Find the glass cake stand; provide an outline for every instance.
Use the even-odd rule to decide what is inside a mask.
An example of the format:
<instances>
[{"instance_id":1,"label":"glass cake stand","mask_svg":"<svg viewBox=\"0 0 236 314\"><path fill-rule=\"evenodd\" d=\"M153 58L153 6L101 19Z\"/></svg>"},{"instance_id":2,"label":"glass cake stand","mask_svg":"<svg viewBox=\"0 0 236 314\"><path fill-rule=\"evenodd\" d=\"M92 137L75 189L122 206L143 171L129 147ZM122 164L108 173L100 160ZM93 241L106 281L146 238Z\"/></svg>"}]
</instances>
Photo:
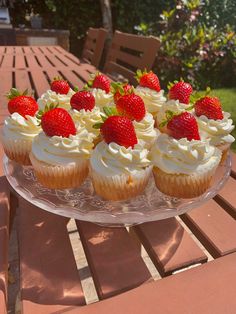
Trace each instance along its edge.
<instances>
[{"instance_id":1,"label":"glass cake stand","mask_svg":"<svg viewBox=\"0 0 236 314\"><path fill-rule=\"evenodd\" d=\"M22 166L10 160L5 156L3 158L5 174L10 184L17 193L25 199L35 205L49 212L63 216L109 226L129 226L146 222L164 219L185 213L189 210L199 206L214 197L224 185L230 175L231 165L231 158L229 154L225 161L218 168L212 181L212 185L204 194L199 197L191 199L180 199L167 196L162 193L156 188L153 176L143 194L131 199L127 201L106 201L95 194L91 181L88 178L81 187L74 189L70 189L58 190L45 188L38 182L34 174L32 166Z\"/></svg>"}]
</instances>

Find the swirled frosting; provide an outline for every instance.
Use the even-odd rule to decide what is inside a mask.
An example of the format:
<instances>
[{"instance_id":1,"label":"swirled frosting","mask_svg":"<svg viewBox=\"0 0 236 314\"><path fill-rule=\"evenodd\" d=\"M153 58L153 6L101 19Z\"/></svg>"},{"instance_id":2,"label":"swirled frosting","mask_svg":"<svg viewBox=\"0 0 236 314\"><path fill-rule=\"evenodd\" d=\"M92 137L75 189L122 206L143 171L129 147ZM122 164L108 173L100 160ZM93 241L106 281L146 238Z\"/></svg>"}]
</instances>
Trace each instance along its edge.
<instances>
[{"instance_id":1,"label":"swirled frosting","mask_svg":"<svg viewBox=\"0 0 236 314\"><path fill-rule=\"evenodd\" d=\"M209 140L203 141L195 140L189 141L185 138L178 140L174 139L166 134L161 134L157 139L150 153L151 159L154 165L166 173L173 174L194 174L201 173L210 169L218 164L220 160L221 156L220 150L213 146L209 145Z\"/></svg>"},{"instance_id":2,"label":"swirled frosting","mask_svg":"<svg viewBox=\"0 0 236 314\"><path fill-rule=\"evenodd\" d=\"M145 117L140 121L133 121L133 123L135 130L136 134L139 144L146 148L150 148L154 142L160 132L156 129L154 127L154 120L152 114L148 113L146 113Z\"/></svg>"},{"instance_id":3,"label":"swirled frosting","mask_svg":"<svg viewBox=\"0 0 236 314\"><path fill-rule=\"evenodd\" d=\"M134 174L150 165L150 161L148 158L148 150L143 148L136 144L133 150L132 147L126 148L117 144L113 142L107 145L103 140L96 147L92 153L90 161L92 169L103 176L110 176L124 174Z\"/></svg>"},{"instance_id":4,"label":"swirled frosting","mask_svg":"<svg viewBox=\"0 0 236 314\"><path fill-rule=\"evenodd\" d=\"M35 136L41 131L41 127L39 126L39 122L37 118L35 116L31 116L27 115L26 118L25 118L18 113L16 112L12 114L7 118L6 118L3 129L3 136L7 139L15 140L20 139L22 139L32 141Z\"/></svg>"},{"instance_id":5,"label":"swirled frosting","mask_svg":"<svg viewBox=\"0 0 236 314\"><path fill-rule=\"evenodd\" d=\"M32 146L32 152L35 157L40 161L44 162L51 165L66 165L70 163L75 163L83 159L89 159L91 152L93 148L93 137L88 133L86 129L82 129L81 131L75 135L71 135L67 138L59 136L48 137L43 131L34 139Z\"/></svg>"},{"instance_id":6,"label":"swirled frosting","mask_svg":"<svg viewBox=\"0 0 236 314\"><path fill-rule=\"evenodd\" d=\"M44 109L45 106L53 103L54 104L58 104L59 107L64 109L69 110L71 106L70 105L70 100L73 95L75 93L71 88L68 93L69 94L58 94L55 92L51 90L47 90L37 101L40 109Z\"/></svg>"},{"instance_id":7,"label":"swirled frosting","mask_svg":"<svg viewBox=\"0 0 236 314\"><path fill-rule=\"evenodd\" d=\"M145 87L137 86L137 87L135 90L135 94L139 95L143 100L145 104L147 111L154 115L155 116L162 106L166 101L166 99L164 96L164 90L160 90L160 92L158 92L156 91Z\"/></svg>"},{"instance_id":8,"label":"swirled frosting","mask_svg":"<svg viewBox=\"0 0 236 314\"><path fill-rule=\"evenodd\" d=\"M158 113L156 117L156 121L158 126L163 120L166 120L166 111L171 111L174 113L179 114L183 112L191 106L179 102L179 100L168 100L162 107ZM189 111L190 112L194 111L193 110L193 109Z\"/></svg>"},{"instance_id":9,"label":"swirled frosting","mask_svg":"<svg viewBox=\"0 0 236 314\"><path fill-rule=\"evenodd\" d=\"M92 128L94 127L92 126L96 123L102 122L101 113L100 109L98 107L94 107L93 110L89 111L90 110L87 111L83 109L79 111L78 111L74 109L70 111L72 117L75 123L77 128L85 127L87 130L89 132L95 135L96 136L98 136L100 132L99 129Z\"/></svg>"},{"instance_id":10,"label":"swirled frosting","mask_svg":"<svg viewBox=\"0 0 236 314\"><path fill-rule=\"evenodd\" d=\"M210 138L210 143L213 145L230 144L235 141L234 137L230 134L234 128L233 121L230 117L230 114L227 112L223 112L223 119L221 120L217 120L209 119L205 116L203 115L199 117L196 117L199 128L199 131L201 138L206 139Z\"/></svg>"},{"instance_id":11,"label":"swirled frosting","mask_svg":"<svg viewBox=\"0 0 236 314\"><path fill-rule=\"evenodd\" d=\"M95 98L95 105L101 108L104 108L102 107L112 105L113 101L113 94L111 93L107 93L103 90L101 89L93 88L92 87L91 92Z\"/></svg>"}]
</instances>

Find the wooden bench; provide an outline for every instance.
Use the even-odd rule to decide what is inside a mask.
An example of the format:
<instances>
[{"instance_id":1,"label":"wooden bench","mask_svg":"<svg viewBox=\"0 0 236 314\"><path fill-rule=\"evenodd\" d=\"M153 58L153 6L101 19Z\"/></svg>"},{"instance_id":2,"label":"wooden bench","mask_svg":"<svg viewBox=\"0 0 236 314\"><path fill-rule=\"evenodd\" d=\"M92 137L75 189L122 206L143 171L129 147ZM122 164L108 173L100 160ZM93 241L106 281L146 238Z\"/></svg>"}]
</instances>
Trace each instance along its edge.
<instances>
[{"instance_id":1,"label":"wooden bench","mask_svg":"<svg viewBox=\"0 0 236 314\"><path fill-rule=\"evenodd\" d=\"M89 28L87 32L86 37L85 43L83 48L82 57L83 60L90 63L96 67L98 68L100 63L105 43L108 33L109 32L105 29L101 28Z\"/></svg>"},{"instance_id":2,"label":"wooden bench","mask_svg":"<svg viewBox=\"0 0 236 314\"><path fill-rule=\"evenodd\" d=\"M129 80L133 84L138 84L134 77L136 70L139 69L143 70L145 69L150 70L155 60L157 52L160 46L160 41L156 37L148 36L141 36L115 31L112 41L111 47L108 53L103 72L115 79L119 78L119 76Z\"/></svg>"},{"instance_id":3,"label":"wooden bench","mask_svg":"<svg viewBox=\"0 0 236 314\"><path fill-rule=\"evenodd\" d=\"M1 176L0 179L0 307L1 311L0 312L4 314L7 313L7 309L6 305L7 301L7 292L8 270L8 252L9 230L9 223L10 195L8 183L5 177Z\"/></svg>"}]
</instances>

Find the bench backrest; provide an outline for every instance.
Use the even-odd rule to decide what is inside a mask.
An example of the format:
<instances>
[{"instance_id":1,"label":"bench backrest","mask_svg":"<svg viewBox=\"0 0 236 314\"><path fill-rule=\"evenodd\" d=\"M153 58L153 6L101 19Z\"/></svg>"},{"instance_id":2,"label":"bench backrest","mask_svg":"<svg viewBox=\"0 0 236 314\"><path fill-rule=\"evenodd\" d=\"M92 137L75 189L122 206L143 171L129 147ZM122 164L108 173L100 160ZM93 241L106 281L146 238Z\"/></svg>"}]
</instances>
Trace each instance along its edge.
<instances>
[{"instance_id":1,"label":"bench backrest","mask_svg":"<svg viewBox=\"0 0 236 314\"><path fill-rule=\"evenodd\" d=\"M107 37L108 31L102 28L89 28L87 34L86 40L84 46L82 54L82 58L84 59L96 67L98 67L101 59L105 42L105 41Z\"/></svg>"},{"instance_id":2,"label":"bench backrest","mask_svg":"<svg viewBox=\"0 0 236 314\"><path fill-rule=\"evenodd\" d=\"M115 31L111 46L107 58L104 69L104 72L111 75L115 79L117 75L121 75L127 79L134 84L136 83L134 76L137 69L145 70L144 69L150 70L152 67L158 50L160 46L160 42L158 38L150 36L142 36L125 33L119 31Z\"/></svg>"}]
</instances>

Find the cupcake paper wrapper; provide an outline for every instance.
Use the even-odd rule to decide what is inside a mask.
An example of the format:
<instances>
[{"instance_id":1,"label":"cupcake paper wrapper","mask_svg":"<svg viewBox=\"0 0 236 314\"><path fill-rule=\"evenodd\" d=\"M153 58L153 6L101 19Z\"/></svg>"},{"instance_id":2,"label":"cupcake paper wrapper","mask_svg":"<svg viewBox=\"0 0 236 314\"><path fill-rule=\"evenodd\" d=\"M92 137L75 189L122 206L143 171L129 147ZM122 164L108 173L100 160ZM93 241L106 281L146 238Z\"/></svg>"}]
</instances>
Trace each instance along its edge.
<instances>
[{"instance_id":1,"label":"cupcake paper wrapper","mask_svg":"<svg viewBox=\"0 0 236 314\"><path fill-rule=\"evenodd\" d=\"M152 166L150 166L145 169L138 172L134 175L130 174L130 175L125 174L110 176L103 176L98 173L90 168L90 173L94 188L97 194L107 200L125 200L136 196L142 193L147 185L150 176L152 171Z\"/></svg>"},{"instance_id":2,"label":"cupcake paper wrapper","mask_svg":"<svg viewBox=\"0 0 236 314\"><path fill-rule=\"evenodd\" d=\"M213 164L211 168L206 171L202 173L195 173L191 175L181 174L169 174L164 172L155 166L153 169L154 177L157 188L163 193L173 197L182 198L192 198L197 197L204 193L210 186L211 180L220 161L221 156L219 153L219 158L217 158L215 163Z\"/></svg>"},{"instance_id":3,"label":"cupcake paper wrapper","mask_svg":"<svg viewBox=\"0 0 236 314\"><path fill-rule=\"evenodd\" d=\"M53 189L57 189L72 188L79 187L84 181L88 175L88 170L89 170L88 166L89 162L88 160L82 160L76 163L65 165L50 165L40 161L36 159L34 155L31 152L30 159L32 164L37 178L40 183L44 186Z\"/></svg>"},{"instance_id":4,"label":"cupcake paper wrapper","mask_svg":"<svg viewBox=\"0 0 236 314\"><path fill-rule=\"evenodd\" d=\"M13 160L23 165L31 165L30 158L29 160L29 155L31 151L32 145L32 141L22 140L24 139L14 140L9 139L5 140L4 138L2 138L2 142L4 150L9 159Z\"/></svg>"}]
</instances>

